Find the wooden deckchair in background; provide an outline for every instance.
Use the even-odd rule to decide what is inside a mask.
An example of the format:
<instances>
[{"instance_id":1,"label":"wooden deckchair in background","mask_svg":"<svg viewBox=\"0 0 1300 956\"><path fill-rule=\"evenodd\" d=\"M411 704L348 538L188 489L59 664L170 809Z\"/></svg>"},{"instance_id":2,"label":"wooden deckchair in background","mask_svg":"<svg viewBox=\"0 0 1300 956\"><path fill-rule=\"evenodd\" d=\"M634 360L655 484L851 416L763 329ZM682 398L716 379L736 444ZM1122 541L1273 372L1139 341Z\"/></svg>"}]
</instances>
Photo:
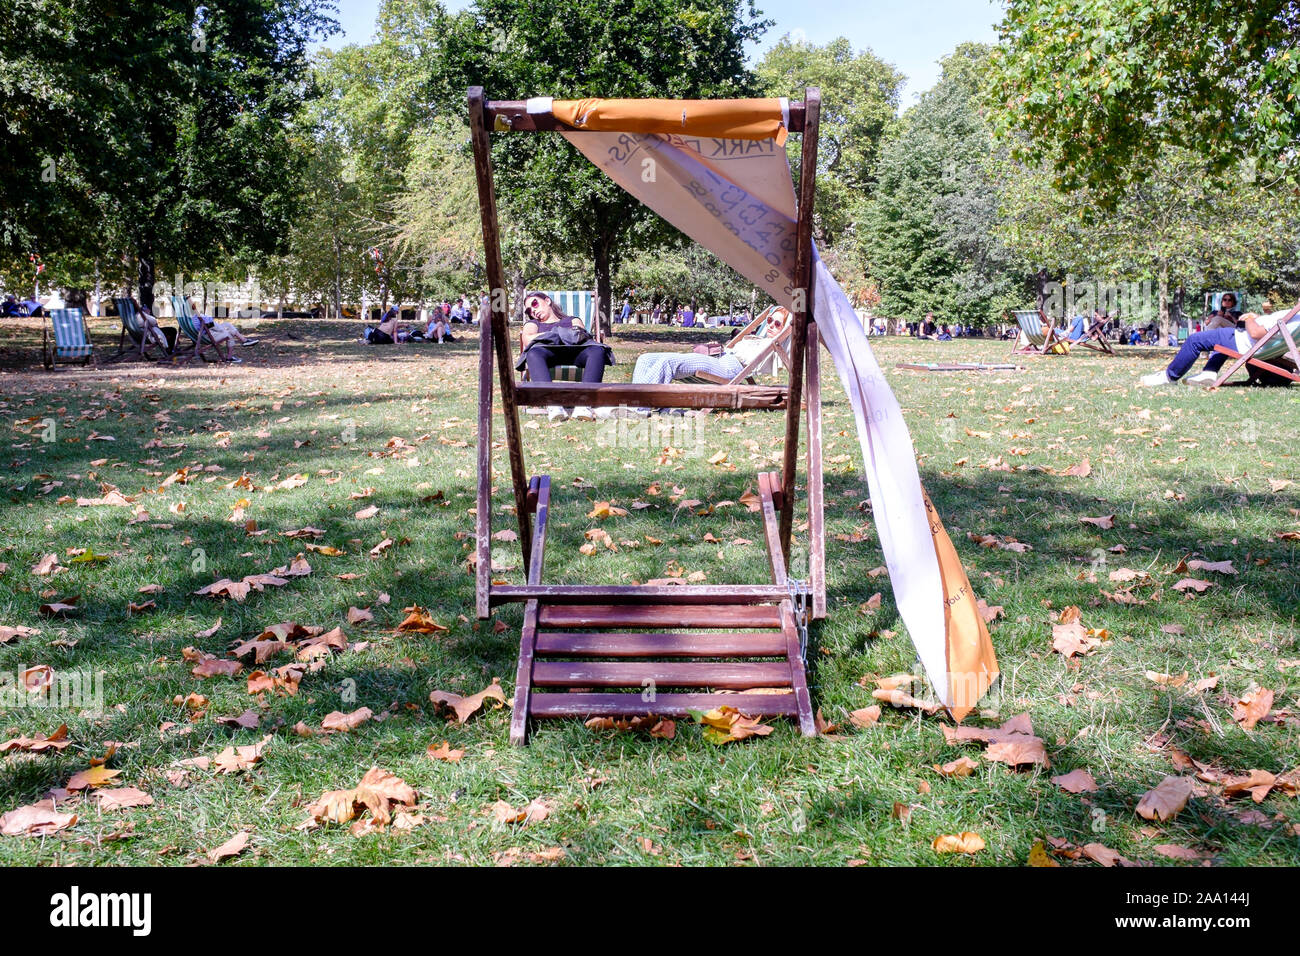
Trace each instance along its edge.
<instances>
[{"instance_id":1,"label":"wooden deckchair in background","mask_svg":"<svg viewBox=\"0 0 1300 956\"><path fill-rule=\"evenodd\" d=\"M477 616L486 620L496 605L523 603L523 616L510 736L512 743L523 744L535 719L640 715L681 716L726 705L750 716L784 715L796 718L802 734L817 734L805 669L806 632L810 619L824 617L826 604L818 337L811 294L802 311L793 312L786 349L789 384L783 388L734 382L726 384L520 383L516 379L505 303L490 295L480 327L475 583ZM758 497L771 577L763 583L665 586L547 583L544 565L551 492L549 475L528 476L519 413L520 405L747 409L785 407L786 425L781 471L757 475ZM531 111L525 101L489 102L480 87L469 88L468 102L489 289L506 289L501 257L489 131L523 133L575 129L549 111ZM492 570L493 409L495 388L499 388L524 578L523 584L494 582ZM785 129L802 137L795 240L794 287L811 291L813 268L812 221L820 94L810 87L803 102L789 102ZM793 518L805 385L807 402L808 580L791 575Z\"/></svg>"},{"instance_id":2,"label":"wooden deckchair in background","mask_svg":"<svg viewBox=\"0 0 1300 956\"><path fill-rule=\"evenodd\" d=\"M1062 344L1065 340L1055 328L1051 318L1038 308L1030 310L1016 310L1012 313L1027 344L1022 346L1019 334L1013 341L1011 354L1047 354L1054 349L1061 355L1068 351L1068 346Z\"/></svg>"},{"instance_id":3,"label":"wooden deckchair in background","mask_svg":"<svg viewBox=\"0 0 1300 956\"><path fill-rule=\"evenodd\" d=\"M170 355L172 348L159 327L152 325L142 318L130 297L113 297L122 326L119 338L118 351L111 357L118 358L133 352L141 358L152 359L151 349L158 349L161 358ZM134 344L134 349L126 349L127 338Z\"/></svg>"},{"instance_id":4,"label":"wooden deckchair in background","mask_svg":"<svg viewBox=\"0 0 1300 956\"><path fill-rule=\"evenodd\" d=\"M1300 382L1300 351L1297 347L1296 339L1300 334L1300 301L1267 335L1254 342L1245 354L1223 346L1216 346L1215 351L1230 357L1234 360L1227 365L1212 387L1219 388L1238 370L1245 364L1253 381L1262 372L1277 376L1289 382ZM1286 361L1291 368L1280 365L1279 361Z\"/></svg>"}]
</instances>

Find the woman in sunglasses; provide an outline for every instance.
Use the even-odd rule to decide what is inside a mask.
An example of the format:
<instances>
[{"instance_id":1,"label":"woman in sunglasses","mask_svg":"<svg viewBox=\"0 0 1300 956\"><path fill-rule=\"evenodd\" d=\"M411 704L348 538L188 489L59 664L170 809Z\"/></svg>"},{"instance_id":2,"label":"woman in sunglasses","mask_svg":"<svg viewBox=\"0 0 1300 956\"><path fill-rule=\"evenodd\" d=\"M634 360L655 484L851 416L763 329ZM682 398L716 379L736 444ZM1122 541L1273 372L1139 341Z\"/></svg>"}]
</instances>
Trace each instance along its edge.
<instances>
[{"instance_id":1,"label":"woman in sunglasses","mask_svg":"<svg viewBox=\"0 0 1300 956\"><path fill-rule=\"evenodd\" d=\"M527 369L530 380L535 383L544 383L553 381L552 369L560 365L575 365L581 372L583 383L592 384L602 382L605 367L614 363L612 351L606 346L595 341L578 318L564 315L546 294L534 292L527 295L524 302L525 324L522 331L522 353L517 369ZM548 420L561 421L570 416L577 420L592 420L597 417L607 417L609 409L601 409L595 412L588 406L579 406L571 410L555 405L548 407Z\"/></svg>"}]
</instances>

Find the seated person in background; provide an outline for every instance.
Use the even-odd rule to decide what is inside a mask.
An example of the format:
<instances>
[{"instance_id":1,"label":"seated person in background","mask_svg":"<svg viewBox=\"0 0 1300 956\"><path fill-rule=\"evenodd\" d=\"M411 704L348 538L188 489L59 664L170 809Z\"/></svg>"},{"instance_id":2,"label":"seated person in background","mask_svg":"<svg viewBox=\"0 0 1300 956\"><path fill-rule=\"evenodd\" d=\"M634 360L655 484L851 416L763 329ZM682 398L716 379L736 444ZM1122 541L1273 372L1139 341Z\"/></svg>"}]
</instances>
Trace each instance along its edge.
<instances>
[{"instance_id":1,"label":"seated person in background","mask_svg":"<svg viewBox=\"0 0 1300 956\"><path fill-rule=\"evenodd\" d=\"M394 307L387 311L376 327L367 327L363 335L364 340L371 344L394 344L400 341L405 341L407 337L401 330L398 310Z\"/></svg>"},{"instance_id":2,"label":"seated person in background","mask_svg":"<svg viewBox=\"0 0 1300 956\"><path fill-rule=\"evenodd\" d=\"M1084 316L1080 314L1074 317L1069 327L1067 335L1068 339L1072 341L1077 341L1083 338L1086 333L1086 320Z\"/></svg>"},{"instance_id":3,"label":"seated person in background","mask_svg":"<svg viewBox=\"0 0 1300 956\"><path fill-rule=\"evenodd\" d=\"M434 306L424 335L426 339L440 343L454 340L450 330L450 321L444 314L441 306Z\"/></svg>"},{"instance_id":4,"label":"seated person in background","mask_svg":"<svg viewBox=\"0 0 1300 956\"><path fill-rule=\"evenodd\" d=\"M165 343L167 353L174 351L179 330L173 326L162 326L150 309L143 306L132 296L130 299L145 330L146 339L151 340L161 345Z\"/></svg>"},{"instance_id":5,"label":"seated person in background","mask_svg":"<svg viewBox=\"0 0 1300 956\"><path fill-rule=\"evenodd\" d=\"M20 306L14 294L8 294L5 298L3 305L0 305L0 317L18 317L26 314L26 310Z\"/></svg>"},{"instance_id":6,"label":"seated person in background","mask_svg":"<svg viewBox=\"0 0 1300 956\"><path fill-rule=\"evenodd\" d=\"M942 341L950 341L953 339L953 335L948 325L942 325L936 339Z\"/></svg>"},{"instance_id":7,"label":"seated person in background","mask_svg":"<svg viewBox=\"0 0 1300 956\"><path fill-rule=\"evenodd\" d=\"M770 341L783 331L790 318L790 312L784 308L776 308L770 315L762 334L748 335L729 349L716 342L697 346L694 351L686 353L645 353L638 357L633 373L632 382L638 384L670 384L674 379L687 377L701 372L730 380L740 375ZM769 368L754 369L753 374L774 374L778 363L774 357Z\"/></svg>"},{"instance_id":8,"label":"seated person in background","mask_svg":"<svg viewBox=\"0 0 1300 956\"><path fill-rule=\"evenodd\" d=\"M1140 384L1147 387L1156 387L1177 382L1190 370L1201 353L1213 352L1201 372L1188 378L1189 384L1210 385L1217 380L1220 370L1229 357L1223 353L1214 351L1216 346L1223 346L1244 354L1254 342L1268 334L1289 314L1289 309L1262 316L1250 312L1243 316L1244 329L1229 327L1215 328L1189 335L1167 368L1141 377Z\"/></svg>"},{"instance_id":9,"label":"seated person in background","mask_svg":"<svg viewBox=\"0 0 1300 956\"><path fill-rule=\"evenodd\" d=\"M553 381L551 369L559 365L574 365L582 371L582 383L592 384L602 382L605 367L614 361L610 348L593 340L578 318L564 315L545 293L530 293L525 298L524 310L525 322L521 336L522 350L517 369L526 369L532 383L545 383ZM561 421L570 416L578 420L592 420L597 417L608 417L611 410L603 407L595 412L588 406L578 406L571 411L555 404L547 409L549 421Z\"/></svg>"},{"instance_id":10,"label":"seated person in background","mask_svg":"<svg viewBox=\"0 0 1300 956\"><path fill-rule=\"evenodd\" d=\"M926 338L934 338L937 333L937 326L932 312L928 312L924 320L920 326L920 336Z\"/></svg>"},{"instance_id":11,"label":"seated person in background","mask_svg":"<svg viewBox=\"0 0 1300 956\"><path fill-rule=\"evenodd\" d=\"M1228 292L1221 295L1220 307L1208 317L1205 327L1209 330L1225 328L1236 328L1242 317L1242 312L1237 309L1237 300L1235 294Z\"/></svg>"}]
</instances>

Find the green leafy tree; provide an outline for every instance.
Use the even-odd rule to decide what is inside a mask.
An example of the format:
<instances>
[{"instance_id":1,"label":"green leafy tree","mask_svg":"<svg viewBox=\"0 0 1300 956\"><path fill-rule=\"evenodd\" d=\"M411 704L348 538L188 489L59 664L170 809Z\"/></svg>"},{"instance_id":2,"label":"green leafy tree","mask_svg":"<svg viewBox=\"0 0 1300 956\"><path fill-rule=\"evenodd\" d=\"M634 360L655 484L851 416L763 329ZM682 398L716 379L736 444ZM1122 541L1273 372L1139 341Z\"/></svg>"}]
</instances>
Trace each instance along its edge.
<instances>
[{"instance_id":1,"label":"green leafy tree","mask_svg":"<svg viewBox=\"0 0 1300 956\"><path fill-rule=\"evenodd\" d=\"M868 276L879 284L881 312L891 317L916 320L932 309L942 320L981 324L995 320L1018 299L1021 283L1009 250L993 233L999 217L999 191L991 133L979 110L980 80L990 50L980 44L964 44L945 60L941 81L898 121L881 148L875 193L858 211L856 230L860 256Z\"/></svg>"},{"instance_id":2,"label":"green leafy tree","mask_svg":"<svg viewBox=\"0 0 1300 956\"><path fill-rule=\"evenodd\" d=\"M1261 180L1246 169L1229 178L1209 176L1204 158L1192 151L1168 146L1150 177L1131 183L1113 209L1105 209L1095 194L1085 186L1065 194L1054 188L1055 173L1047 168L1007 163L1000 234L1023 258L1056 276L1072 272L1093 276L1102 283L1155 280L1157 314L1163 336L1168 334L1176 317L1179 290L1196 289L1215 281L1236 287L1269 282L1298 257L1297 214L1275 182Z\"/></svg>"},{"instance_id":3,"label":"green leafy tree","mask_svg":"<svg viewBox=\"0 0 1300 956\"><path fill-rule=\"evenodd\" d=\"M1031 164L1048 163L1062 188L1090 187L1095 200L1113 208L1134 181L1155 173L1169 146L1187 149L1203 157L1209 173L1221 174L1244 157L1253 158L1261 167L1286 165L1300 136L1300 54L1294 41L1300 30L1300 5L1293 0L1010 0L1000 31L1003 43L993 58L992 96L1000 131L1024 133L1018 143L1021 156Z\"/></svg>"},{"instance_id":4,"label":"green leafy tree","mask_svg":"<svg viewBox=\"0 0 1300 956\"><path fill-rule=\"evenodd\" d=\"M754 78L744 61L744 47L767 29L750 0L479 0L466 11L445 19L440 55L429 60L428 96L443 112L463 115L467 85L481 85L493 98L510 99L547 95L568 98L589 96L694 98L748 96L755 92ZM559 136L494 136L493 153L504 214L527 231L539 248L556 257L583 257L591 262L602 303L611 302L613 274L631 247L649 249L668 240L670 229L582 158Z\"/></svg>"},{"instance_id":5,"label":"green leafy tree","mask_svg":"<svg viewBox=\"0 0 1300 956\"><path fill-rule=\"evenodd\" d=\"M840 37L821 47L786 36L767 51L755 69L761 90L768 95L801 99L807 86L817 86L822 90L816 208L818 229L824 242L834 246L851 230L854 205L873 190L879 145L898 110L903 74L868 50L855 51L847 39ZM798 142L791 139L792 166L798 166Z\"/></svg>"},{"instance_id":6,"label":"green leafy tree","mask_svg":"<svg viewBox=\"0 0 1300 956\"><path fill-rule=\"evenodd\" d=\"M29 147L5 159L5 189L35 194L18 208L18 223L4 233L12 254L27 245L43 250L76 249L91 258L123 252L132 259L140 296L148 304L159 265L194 270L231 255L248 260L281 247L296 203L302 154L292 148L288 123L309 91L305 82L306 44L332 29L327 6L310 0L219 0L199 6L180 0L19 0L15 22L0 25L0 56L5 62L6 148L16 139ZM13 119L7 116L11 102L20 104Z\"/></svg>"}]
</instances>

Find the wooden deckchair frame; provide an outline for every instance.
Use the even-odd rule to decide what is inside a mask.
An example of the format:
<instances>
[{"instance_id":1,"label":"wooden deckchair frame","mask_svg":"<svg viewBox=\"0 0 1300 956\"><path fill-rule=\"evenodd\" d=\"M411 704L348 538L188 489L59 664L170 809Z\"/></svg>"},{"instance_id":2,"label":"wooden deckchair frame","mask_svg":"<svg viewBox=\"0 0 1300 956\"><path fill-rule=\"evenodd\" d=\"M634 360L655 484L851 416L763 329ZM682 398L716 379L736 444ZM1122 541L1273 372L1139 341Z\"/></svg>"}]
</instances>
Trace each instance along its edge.
<instances>
[{"instance_id":1,"label":"wooden deckchair frame","mask_svg":"<svg viewBox=\"0 0 1300 956\"><path fill-rule=\"evenodd\" d=\"M1057 345L1067 342L1056 330L1054 320L1042 308L1034 310L1029 309L1013 311L1013 318L1016 322L1017 332L1012 341L1011 354L1052 354L1050 350ZM1044 342L1040 345L1035 345L1029 338L1028 332L1024 330L1020 323L1018 312L1038 312L1039 319L1044 329ZM1020 336L1022 332L1025 336L1026 344L1022 349L1020 345ZM1064 354L1068 354L1068 344L1066 350Z\"/></svg>"},{"instance_id":2,"label":"wooden deckchair frame","mask_svg":"<svg viewBox=\"0 0 1300 956\"><path fill-rule=\"evenodd\" d=\"M1226 367L1212 387L1219 388L1243 365L1248 365L1252 369L1264 371L1277 375L1292 382L1300 382L1300 351L1288 325L1300 311L1299 301L1287 315L1267 334L1254 342L1249 350L1244 353L1222 346L1216 346L1214 351L1231 357L1234 361ZM1265 345L1279 335L1286 344L1286 355L1297 369L1289 370L1272 362L1259 359L1254 357Z\"/></svg>"},{"instance_id":3,"label":"wooden deckchair frame","mask_svg":"<svg viewBox=\"0 0 1300 956\"><path fill-rule=\"evenodd\" d=\"M481 87L468 88L468 109L482 221L489 295L480 330L475 580L477 616L486 620L495 605L520 601L524 607L511 734L512 743L524 744L533 718L651 714L674 717L727 704L749 715L795 716L804 735L817 734L805 673L806 628L809 618L823 618L826 610L818 336L814 319L812 226L821 92L808 88L803 102L790 102L787 131L803 134L796 231L796 287L805 291L802 311L792 311L788 342L788 387L729 384L517 383L509 333L489 131L530 132L571 130L551 113L530 113L524 101L487 101ZM636 406L656 408L786 408L782 471L758 475L759 496L772 580L762 585L564 585L543 583L543 564L550 500L549 476L529 477L525 466L519 406ZM491 581L493 392L498 386L526 583L520 587ZM809 526L808 581L797 584L789 579L800 426L807 391ZM644 689L648 680L655 686L689 688L687 693L605 693L602 688ZM737 658L778 658L777 663L731 663ZM716 690L781 689L775 693L720 693ZM668 658L668 662L632 662L628 658ZM579 660L559 663L546 659L557 656ZM720 628L741 629L741 633L715 633ZM592 657L614 657L615 661L591 662Z\"/></svg>"}]
</instances>

